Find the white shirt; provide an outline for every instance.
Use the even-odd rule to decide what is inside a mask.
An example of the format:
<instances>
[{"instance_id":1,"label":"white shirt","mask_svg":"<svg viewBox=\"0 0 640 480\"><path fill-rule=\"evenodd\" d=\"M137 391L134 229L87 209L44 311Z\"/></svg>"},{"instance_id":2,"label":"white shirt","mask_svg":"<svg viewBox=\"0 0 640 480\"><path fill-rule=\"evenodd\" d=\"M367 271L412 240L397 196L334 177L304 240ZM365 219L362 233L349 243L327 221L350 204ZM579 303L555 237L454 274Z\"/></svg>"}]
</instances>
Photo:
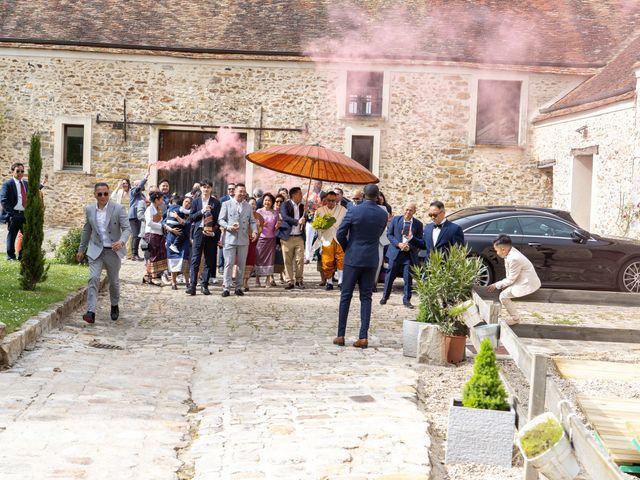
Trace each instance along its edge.
<instances>
[{"instance_id":1,"label":"white shirt","mask_svg":"<svg viewBox=\"0 0 640 480\"><path fill-rule=\"evenodd\" d=\"M202 201L203 207L201 211L201 212L203 215L201 220L199 224L199 227L204 227L204 214L206 211L206 207L209 206L209 202L210 196L205 199L204 195L203 197L202 195Z\"/></svg>"},{"instance_id":2,"label":"white shirt","mask_svg":"<svg viewBox=\"0 0 640 480\"><path fill-rule=\"evenodd\" d=\"M434 226L432 234L432 239L434 247L437 243L441 230L447 220L446 219L441 222L441 226L440 228L436 228L434 224Z\"/></svg>"},{"instance_id":3,"label":"white shirt","mask_svg":"<svg viewBox=\"0 0 640 480\"><path fill-rule=\"evenodd\" d=\"M19 211L24 211L24 209L22 201L22 190L21 188L23 184L18 180L14 177L13 178L14 182L16 186L17 192L17 197L18 199L16 205L14 206L14 210ZM25 198L25 202L26 204L26 200Z\"/></svg>"},{"instance_id":4,"label":"white shirt","mask_svg":"<svg viewBox=\"0 0 640 480\"><path fill-rule=\"evenodd\" d=\"M413 217L408 221L407 221L405 217L403 215L403 229L402 229L404 232L404 225L406 222L409 222L409 227L408 232L412 232L412 229ZM407 236L403 235L402 238L402 243L407 243L408 241Z\"/></svg>"},{"instance_id":5,"label":"white shirt","mask_svg":"<svg viewBox=\"0 0 640 480\"><path fill-rule=\"evenodd\" d=\"M158 234L162 235L162 226L160 222L153 221L153 217L159 212L152 203L145 211L145 233L151 233Z\"/></svg>"},{"instance_id":6,"label":"white shirt","mask_svg":"<svg viewBox=\"0 0 640 480\"><path fill-rule=\"evenodd\" d=\"M300 217L299 206L302 204L296 204L293 200L289 200L293 206L294 214L294 218L299 221ZM296 226L292 226L291 230L290 235L301 235L302 231L299 224L294 225Z\"/></svg>"},{"instance_id":7,"label":"white shirt","mask_svg":"<svg viewBox=\"0 0 640 480\"><path fill-rule=\"evenodd\" d=\"M108 202L102 209L96 204L96 223L98 231L103 243L103 247L112 247L112 242L108 234L107 228L108 224L107 211Z\"/></svg>"}]
</instances>

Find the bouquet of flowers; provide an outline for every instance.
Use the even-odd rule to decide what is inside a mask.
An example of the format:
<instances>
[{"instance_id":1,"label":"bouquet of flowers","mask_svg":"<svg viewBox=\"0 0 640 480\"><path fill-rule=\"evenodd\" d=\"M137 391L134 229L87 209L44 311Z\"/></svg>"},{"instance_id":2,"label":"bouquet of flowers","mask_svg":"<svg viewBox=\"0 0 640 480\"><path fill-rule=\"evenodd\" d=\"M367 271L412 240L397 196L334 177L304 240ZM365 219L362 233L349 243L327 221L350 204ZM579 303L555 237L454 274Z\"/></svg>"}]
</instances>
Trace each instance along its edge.
<instances>
[{"instance_id":1,"label":"bouquet of flowers","mask_svg":"<svg viewBox=\"0 0 640 480\"><path fill-rule=\"evenodd\" d=\"M314 219L312 223L312 227L317 230L325 230L331 228L336 222L336 218L331 216L327 214L328 215L315 215Z\"/></svg>"}]
</instances>

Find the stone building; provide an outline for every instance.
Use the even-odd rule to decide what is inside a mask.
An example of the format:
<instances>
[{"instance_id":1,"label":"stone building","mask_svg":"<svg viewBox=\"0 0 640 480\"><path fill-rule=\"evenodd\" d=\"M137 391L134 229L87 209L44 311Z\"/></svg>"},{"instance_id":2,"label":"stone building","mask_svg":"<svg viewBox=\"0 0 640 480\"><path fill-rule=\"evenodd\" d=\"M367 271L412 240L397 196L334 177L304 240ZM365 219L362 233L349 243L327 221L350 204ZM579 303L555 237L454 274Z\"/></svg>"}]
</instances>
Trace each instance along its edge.
<instances>
[{"instance_id":1,"label":"stone building","mask_svg":"<svg viewBox=\"0 0 640 480\"><path fill-rule=\"evenodd\" d=\"M583 228L599 233L607 233L638 237L640 214L640 128L638 91L639 87L637 79L640 74L640 36L622 45L619 52L602 70L552 105L544 109L534 120L534 157L538 159L540 166L552 170L554 183L553 206L571 211L574 218Z\"/></svg>"},{"instance_id":2,"label":"stone building","mask_svg":"<svg viewBox=\"0 0 640 480\"><path fill-rule=\"evenodd\" d=\"M243 148L188 168L160 172L173 180L175 190L184 190L203 175L213 177L217 193L222 193L226 180L244 178L249 187L274 188L288 180L253 167L242 154L279 143L317 142L350 155L379 176L382 189L397 212L408 198L418 200L423 218L430 199L443 199L450 210L469 205L491 204L552 205L572 207L566 200L566 153L554 131L557 123L540 113L603 72L637 25L640 8L622 0L540 0L492 2L430 0L423 2L304 0L171 2L129 1L61 2L53 13L48 2L38 0L2 3L0 35L0 171L5 179L12 161L27 159L30 133L42 135L44 169L52 188L46 191L48 224L79 225L82 205L91 200L93 183L102 180L114 185L120 177L141 178L149 164L183 155L227 126L244 141ZM158 181L157 168L152 168L151 184ZM589 141L569 149L594 147ZM541 162L553 159L557 163L551 168Z\"/></svg>"}]
</instances>

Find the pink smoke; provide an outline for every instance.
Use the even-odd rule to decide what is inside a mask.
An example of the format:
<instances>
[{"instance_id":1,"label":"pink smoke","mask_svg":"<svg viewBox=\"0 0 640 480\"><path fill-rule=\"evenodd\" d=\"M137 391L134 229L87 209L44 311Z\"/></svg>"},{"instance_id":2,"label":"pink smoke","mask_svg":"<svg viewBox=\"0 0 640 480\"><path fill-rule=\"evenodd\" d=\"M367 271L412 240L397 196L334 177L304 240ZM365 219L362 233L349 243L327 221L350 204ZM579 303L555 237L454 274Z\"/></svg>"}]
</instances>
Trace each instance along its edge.
<instances>
[{"instance_id":1,"label":"pink smoke","mask_svg":"<svg viewBox=\"0 0 640 480\"><path fill-rule=\"evenodd\" d=\"M245 141L239 135L230 128L221 128L217 133L215 139L207 139L204 144L196 147L188 154L165 161L159 161L150 165L158 169L169 170L196 167L199 162L208 159L221 159L229 156L244 155L246 147Z\"/></svg>"}]
</instances>

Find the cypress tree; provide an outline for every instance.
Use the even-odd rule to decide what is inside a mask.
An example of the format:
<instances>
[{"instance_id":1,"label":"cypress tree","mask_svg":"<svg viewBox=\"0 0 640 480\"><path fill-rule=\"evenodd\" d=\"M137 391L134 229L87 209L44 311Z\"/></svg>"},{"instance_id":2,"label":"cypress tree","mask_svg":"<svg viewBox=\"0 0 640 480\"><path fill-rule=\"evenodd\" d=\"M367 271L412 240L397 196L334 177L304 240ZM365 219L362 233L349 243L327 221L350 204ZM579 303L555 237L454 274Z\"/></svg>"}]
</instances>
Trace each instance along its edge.
<instances>
[{"instance_id":1,"label":"cypress tree","mask_svg":"<svg viewBox=\"0 0 640 480\"><path fill-rule=\"evenodd\" d=\"M40 181L42 165L40 137L35 133L31 139L30 153L29 158L28 186L25 210L25 221L23 229L24 235L22 247L22 257L20 273L20 279L21 287L25 290L34 290L37 283L45 281L48 267L45 268L45 254L42 248L44 236L44 203L40 193Z\"/></svg>"},{"instance_id":2,"label":"cypress tree","mask_svg":"<svg viewBox=\"0 0 640 480\"><path fill-rule=\"evenodd\" d=\"M507 401L507 392L499 376L495 352L494 352L489 339L484 339L481 344L480 350L475 360L473 375L465 385L463 391L463 406L471 408L476 408L494 410L509 410L509 405Z\"/></svg>"}]
</instances>

